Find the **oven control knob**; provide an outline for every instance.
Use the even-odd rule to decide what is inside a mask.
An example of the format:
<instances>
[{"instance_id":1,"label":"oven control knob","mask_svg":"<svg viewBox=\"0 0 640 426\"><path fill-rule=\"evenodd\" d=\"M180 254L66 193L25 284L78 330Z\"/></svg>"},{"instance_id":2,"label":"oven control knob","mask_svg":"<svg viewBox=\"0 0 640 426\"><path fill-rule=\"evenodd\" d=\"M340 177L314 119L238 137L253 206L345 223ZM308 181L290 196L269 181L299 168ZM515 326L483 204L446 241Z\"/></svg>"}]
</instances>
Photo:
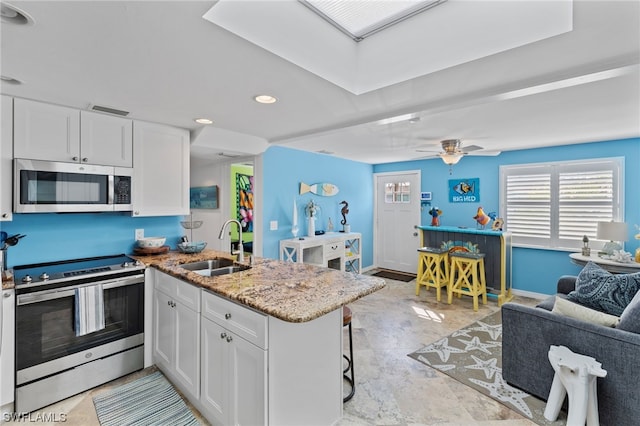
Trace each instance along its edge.
<instances>
[{"instance_id":1,"label":"oven control knob","mask_svg":"<svg viewBox=\"0 0 640 426\"><path fill-rule=\"evenodd\" d=\"M27 283L32 282L32 278L28 275L26 275L22 278L22 282L26 282Z\"/></svg>"},{"instance_id":2,"label":"oven control knob","mask_svg":"<svg viewBox=\"0 0 640 426\"><path fill-rule=\"evenodd\" d=\"M121 266L124 268L128 268L128 267L132 266L130 262L126 262L126 260Z\"/></svg>"},{"instance_id":3,"label":"oven control knob","mask_svg":"<svg viewBox=\"0 0 640 426\"><path fill-rule=\"evenodd\" d=\"M51 277L45 272L44 272L38 277L42 280L45 281L49 279Z\"/></svg>"}]
</instances>

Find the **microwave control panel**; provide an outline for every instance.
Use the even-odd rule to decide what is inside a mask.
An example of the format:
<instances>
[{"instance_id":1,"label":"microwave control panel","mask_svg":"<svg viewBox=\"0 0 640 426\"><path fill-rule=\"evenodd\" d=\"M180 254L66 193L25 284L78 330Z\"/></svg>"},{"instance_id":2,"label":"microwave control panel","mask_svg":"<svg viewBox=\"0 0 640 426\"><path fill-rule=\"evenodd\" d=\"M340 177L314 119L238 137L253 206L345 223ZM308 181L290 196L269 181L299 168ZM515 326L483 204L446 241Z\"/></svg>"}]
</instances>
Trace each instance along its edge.
<instances>
[{"instance_id":1,"label":"microwave control panel","mask_svg":"<svg viewBox=\"0 0 640 426\"><path fill-rule=\"evenodd\" d=\"M131 176L114 176L114 204L131 204Z\"/></svg>"}]
</instances>

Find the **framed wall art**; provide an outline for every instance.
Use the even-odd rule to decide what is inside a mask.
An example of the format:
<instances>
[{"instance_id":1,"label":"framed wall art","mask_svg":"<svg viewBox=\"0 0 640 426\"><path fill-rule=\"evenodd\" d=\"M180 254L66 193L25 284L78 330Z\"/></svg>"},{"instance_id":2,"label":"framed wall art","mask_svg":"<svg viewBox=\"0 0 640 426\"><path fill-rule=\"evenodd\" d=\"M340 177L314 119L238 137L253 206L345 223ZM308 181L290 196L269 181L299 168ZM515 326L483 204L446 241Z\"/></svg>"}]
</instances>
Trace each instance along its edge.
<instances>
[{"instance_id":1,"label":"framed wall art","mask_svg":"<svg viewBox=\"0 0 640 426\"><path fill-rule=\"evenodd\" d=\"M218 185L211 185L213 186L199 187L194 187L190 188L190 209L216 209L219 207L218 200Z\"/></svg>"}]
</instances>

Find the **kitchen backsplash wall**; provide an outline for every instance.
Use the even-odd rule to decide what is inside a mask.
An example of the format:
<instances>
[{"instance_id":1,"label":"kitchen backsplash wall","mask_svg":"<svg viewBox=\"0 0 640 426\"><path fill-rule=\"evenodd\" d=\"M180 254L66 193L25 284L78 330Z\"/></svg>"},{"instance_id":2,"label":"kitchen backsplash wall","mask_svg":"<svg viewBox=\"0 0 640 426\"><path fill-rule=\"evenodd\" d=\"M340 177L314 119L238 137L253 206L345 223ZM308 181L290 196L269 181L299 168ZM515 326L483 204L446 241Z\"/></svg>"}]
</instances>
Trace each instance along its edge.
<instances>
[{"instance_id":1,"label":"kitchen backsplash wall","mask_svg":"<svg viewBox=\"0 0 640 426\"><path fill-rule=\"evenodd\" d=\"M83 213L79 214L13 214L13 222L0 222L0 229L10 236L18 233L27 235L16 245L8 249L7 263L9 268L17 265L114 254L131 254L135 246L135 229L144 229L145 237L158 236L167 236L166 244L174 248L184 232L180 224L182 216L134 218L128 213Z\"/></svg>"}]
</instances>

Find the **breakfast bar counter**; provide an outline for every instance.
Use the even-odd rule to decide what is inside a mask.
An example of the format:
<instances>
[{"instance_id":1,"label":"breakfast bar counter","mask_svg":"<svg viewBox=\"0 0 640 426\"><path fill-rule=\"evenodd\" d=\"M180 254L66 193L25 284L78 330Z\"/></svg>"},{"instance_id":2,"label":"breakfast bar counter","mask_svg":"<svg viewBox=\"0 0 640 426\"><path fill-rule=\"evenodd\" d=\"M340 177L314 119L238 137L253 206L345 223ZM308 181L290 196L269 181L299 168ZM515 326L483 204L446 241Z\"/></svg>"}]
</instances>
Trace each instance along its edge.
<instances>
[{"instance_id":1,"label":"breakfast bar counter","mask_svg":"<svg viewBox=\"0 0 640 426\"><path fill-rule=\"evenodd\" d=\"M196 254L186 254L175 252L153 256L132 256L147 266L154 267L163 272L266 314L288 322L307 322L315 319L384 287L386 281L370 276L353 274L307 264L286 262L256 257L252 267L246 270L214 277L201 276L197 273L181 268L181 264L218 258L233 259L228 253L212 250L205 250Z\"/></svg>"},{"instance_id":2,"label":"breakfast bar counter","mask_svg":"<svg viewBox=\"0 0 640 426\"><path fill-rule=\"evenodd\" d=\"M169 253L152 256L133 256L147 266L145 302L145 314L150 313L145 325L145 365L153 363L171 380L203 415L214 425L237 424L288 425L313 424L334 424L341 419L343 402L343 306L385 287L385 281L379 278L340 271L304 263L297 263L261 258L239 263L228 253L212 250L195 254ZM200 265L184 265L218 258L219 270L210 264L203 270ZM233 272L215 275L216 271L225 272L232 262L235 267L244 266ZM199 268L197 273L186 268Z\"/></svg>"}]
</instances>

